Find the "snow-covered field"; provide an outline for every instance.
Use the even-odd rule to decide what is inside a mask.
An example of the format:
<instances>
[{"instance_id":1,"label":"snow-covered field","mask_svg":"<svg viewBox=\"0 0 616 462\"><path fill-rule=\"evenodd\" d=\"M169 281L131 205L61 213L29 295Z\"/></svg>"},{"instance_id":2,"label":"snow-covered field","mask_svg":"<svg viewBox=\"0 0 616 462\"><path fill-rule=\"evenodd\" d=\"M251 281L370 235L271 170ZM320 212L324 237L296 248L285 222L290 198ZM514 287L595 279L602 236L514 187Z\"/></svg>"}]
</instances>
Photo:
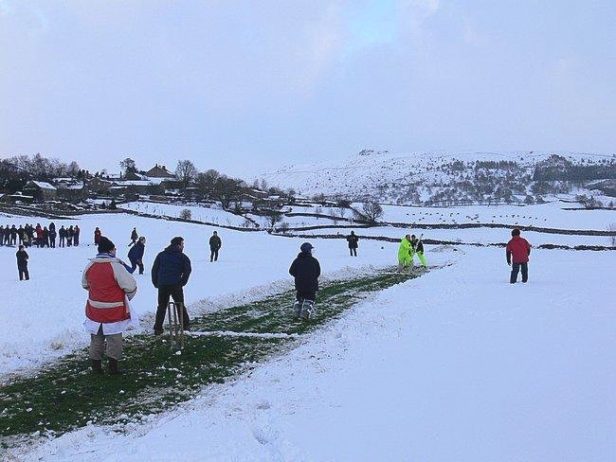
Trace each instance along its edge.
<instances>
[{"instance_id":1,"label":"snow-covered field","mask_svg":"<svg viewBox=\"0 0 616 462\"><path fill-rule=\"evenodd\" d=\"M87 345L89 341L81 326L87 292L81 288L81 274L88 260L97 253L93 243L93 231L96 226L117 245L119 257L127 260L129 238L133 226L147 238L144 262L147 270L143 276L136 275L138 283L138 294L132 302L132 308L143 317L142 327L149 330L153 324L151 317L156 312L156 290L150 282L150 268L156 254L169 244L171 238L179 234L185 238L185 252L191 258L193 269L191 280L185 289L186 301L193 314L230 302L239 295L263 296L273 290L280 291L292 288L292 281L287 271L303 240L273 237L264 232L250 233L198 225L118 214L84 216L79 220L54 220L57 227L78 223L82 231L80 247L28 249L30 280L19 282L14 248L0 247L0 266L4 275L0 280L0 290L5 294L10 294L10 301L0 309L0 320L5 330L0 339L0 376L23 367L37 366L43 360L64 354L75 348ZM324 270L328 274L336 273L342 276L353 269L371 265L381 266L395 263L397 246L391 243L384 249L376 242L362 246L359 259L346 259L348 250L341 242L325 240L313 243ZM216 228L223 242L219 262L209 263L209 237ZM14 224L36 223L47 224L46 219L5 218L3 222Z\"/></svg>"},{"instance_id":2,"label":"snow-covered field","mask_svg":"<svg viewBox=\"0 0 616 462\"><path fill-rule=\"evenodd\" d=\"M338 235L343 238L353 229L360 238L364 236L383 237L401 239L406 233L411 233L417 236L423 235L423 239L428 239L462 243L493 244L506 243L511 237L510 230L503 228L437 229L433 229L386 227L373 227L369 228L323 228L300 231L296 234L307 235ZM612 246L611 236L588 236L557 234L552 234L530 231L524 231L523 236L535 247L544 244L566 245L571 247L581 245ZM370 241L363 239L362 243ZM505 254L503 249L503 259Z\"/></svg>"},{"instance_id":3,"label":"snow-covered field","mask_svg":"<svg viewBox=\"0 0 616 462\"><path fill-rule=\"evenodd\" d=\"M426 247L430 264L454 264L383 291L358 304L341 319L305 339L301 346L285 356L276 357L230 383L206 387L198 398L173 411L150 418L145 424L129 424L123 433L92 425L31 448L10 449L4 459L31 461L162 461L243 460L307 461L344 460L503 461L611 461L616 459L616 329L616 287L613 283L615 253L537 250L531 256L529 284L510 285L502 248ZM145 276L138 276L139 290L133 306L142 314L142 329L149 330L156 302L155 291L149 280L149 267L154 257L175 234L184 236L194 272L185 292L191 313L227 306L241 298L256 298L292 287L287 270L302 240L219 229L223 241L220 262L209 264L207 241L214 227L120 215L81 217L82 244L90 243L95 225L116 243L120 256L125 256L132 226L147 237ZM80 287L80 274L95 247L86 245L76 248L29 250L31 281L18 282L14 249L0 248L1 288L8 298L0 309L4 332L0 342L0 374L33 369L42 362L87 344L87 336L81 329L86 292ZM326 277L351 276L395 263L398 244L361 240L358 258L350 258L344 241L312 239ZM601 211L572 215L566 227L581 230L585 221L601 223ZM10 223L42 222L41 219L2 218ZM478 240L485 230L462 230ZM506 230L492 230L502 235L499 241L507 240Z\"/></svg>"},{"instance_id":4,"label":"snow-covered field","mask_svg":"<svg viewBox=\"0 0 616 462\"><path fill-rule=\"evenodd\" d=\"M218 225L227 226L241 227L249 225L244 218L214 206L210 207L194 205L183 205L167 204L151 202L130 202L121 204L119 208L136 211L145 214L162 216L174 218L179 218L183 210L189 210L191 213L191 220Z\"/></svg>"},{"instance_id":5,"label":"snow-covered field","mask_svg":"<svg viewBox=\"0 0 616 462\"><path fill-rule=\"evenodd\" d=\"M550 228L606 231L609 226L616 223L616 210L565 210L569 208L577 208L579 204L554 201L549 203L526 206L503 205L495 206L465 206L441 208L428 207L382 206L384 214L380 221L395 223L424 223L428 224L451 223L476 223L489 224L493 223ZM360 204L353 205L360 209Z\"/></svg>"}]
</instances>

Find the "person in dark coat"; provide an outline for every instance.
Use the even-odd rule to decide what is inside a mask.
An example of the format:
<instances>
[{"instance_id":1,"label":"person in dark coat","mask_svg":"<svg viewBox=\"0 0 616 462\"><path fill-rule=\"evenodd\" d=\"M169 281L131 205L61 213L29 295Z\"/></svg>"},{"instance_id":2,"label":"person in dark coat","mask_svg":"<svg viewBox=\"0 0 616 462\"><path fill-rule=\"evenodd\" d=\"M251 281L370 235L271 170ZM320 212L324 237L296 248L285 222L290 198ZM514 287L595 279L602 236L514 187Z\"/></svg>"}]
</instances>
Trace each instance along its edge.
<instances>
[{"instance_id":1,"label":"person in dark coat","mask_svg":"<svg viewBox=\"0 0 616 462\"><path fill-rule=\"evenodd\" d=\"M50 225L48 234L49 236L49 244L51 248L55 248L56 246L56 239L57 235L55 227Z\"/></svg>"},{"instance_id":2,"label":"person in dark coat","mask_svg":"<svg viewBox=\"0 0 616 462\"><path fill-rule=\"evenodd\" d=\"M130 237L131 241L128 245L130 247L134 245L135 245L139 237L136 228L133 228L132 232Z\"/></svg>"},{"instance_id":3,"label":"person in dark coat","mask_svg":"<svg viewBox=\"0 0 616 462\"><path fill-rule=\"evenodd\" d=\"M63 224L58 232L59 238L59 247L65 247L65 243L67 235L67 231Z\"/></svg>"},{"instance_id":4,"label":"person in dark coat","mask_svg":"<svg viewBox=\"0 0 616 462\"><path fill-rule=\"evenodd\" d=\"M43 230L42 234L43 238L43 242L42 246L44 247L48 247L50 246L49 239L49 232L46 226L42 228L44 229Z\"/></svg>"},{"instance_id":5,"label":"person in dark coat","mask_svg":"<svg viewBox=\"0 0 616 462\"><path fill-rule=\"evenodd\" d=\"M506 249L506 254L507 264L511 266L512 264L512 269L510 277L510 284L516 283L519 270L521 269L522 275L522 282L525 283L528 281L528 263L531 250L531 246L528 241L520 236L521 232L518 228L511 231L512 238L508 243Z\"/></svg>"},{"instance_id":6,"label":"person in dark coat","mask_svg":"<svg viewBox=\"0 0 616 462\"><path fill-rule=\"evenodd\" d=\"M78 225L75 225L74 232L74 246L79 246L80 233L80 229Z\"/></svg>"},{"instance_id":7,"label":"person in dark coat","mask_svg":"<svg viewBox=\"0 0 616 462\"><path fill-rule=\"evenodd\" d=\"M413 254L413 258L416 254L421 264L425 269L427 266L427 262L426 258L424 254L424 248L423 243L420 235L420 240L413 234L411 237L411 243Z\"/></svg>"},{"instance_id":8,"label":"person in dark coat","mask_svg":"<svg viewBox=\"0 0 616 462\"><path fill-rule=\"evenodd\" d=\"M130 270L128 271L133 274L138 265L139 269L139 273L141 276L144 272L144 266L142 261L145 249L145 244L146 240L145 236L141 236L132 248L129 250L128 257L132 265Z\"/></svg>"},{"instance_id":9,"label":"person in dark coat","mask_svg":"<svg viewBox=\"0 0 616 462\"><path fill-rule=\"evenodd\" d=\"M10 230L11 245L16 245L17 243L17 229L15 225L13 225Z\"/></svg>"},{"instance_id":10,"label":"person in dark coat","mask_svg":"<svg viewBox=\"0 0 616 462\"><path fill-rule=\"evenodd\" d=\"M98 226L95 230L94 233L94 244L97 245L99 244L102 233Z\"/></svg>"},{"instance_id":11,"label":"person in dark coat","mask_svg":"<svg viewBox=\"0 0 616 462\"><path fill-rule=\"evenodd\" d=\"M166 249L159 253L154 261L151 272L153 286L158 289L158 304L154 329L155 336L163 333L163 325L170 296L174 301L182 306L183 326L185 330L189 328L190 320L184 302L184 298L183 287L187 284L191 271L191 263L189 258L183 253L184 245L184 239L181 237L174 237L169 245Z\"/></svg>"},{"instance_id":12,"label":"person in dark coat","mask_svg":"<svg viewBox=\"0 0 616 462\"><path fill-rule=\"evenodd\" d=\"M212 236L210 237L209 241L210 251L211 249L210 258L210 262L217 261L219 251L222 245L222 242L220 238L217 234L217 231L214 231Z\"/></svg>"},{"instance_id":13,"label":"person in dark coat","mask_svg":"<svg viewBox=\"0 0 616 462\"><path fill-rule=\"evenodd\" d=\"M72 225L71 224L67 230L67 234L66 236L67 242L67 246L70 247L73 245L74 231L74 229Z\"/></svg>"},{"instance_id":14,"label":"person in dark coat","mask_svg":"<svg viewBox=\"0 0 616 462\"><path fill-rule=\"evenodd\" d=\"M318 290L318 278L321 272L318 260L312 256L312 249L314 248L310 243L306 242L299 247L301 251L292 263L288 273L295 278L296 298L299 301L306 299L312 301L316 301L316 293Z\"/></svg>"},{"instance_id":15,"label":"person in dark coat","mask_svg":"<svg viewBox=\"0 0 616 462\"><path fill-rule=\"evenodd\" d=\"M350 252L351 257L352 256L357 256L358 241L359 239L357 235L355 235L354 231L351 231L351 234L346 238Z\"/></svg>"},{"instance_id":16,"label":"person in dark coat","mask_svg":"<svg viewBox=\"0 0 616 462\"><path fill-rule=\"evenodd\" d=\"M20 281L24 279L29 281L28 263L29 255L24 249L24 245L19 245L19 249L16 253L17 263Z\"/></svg>"}]
</instances>

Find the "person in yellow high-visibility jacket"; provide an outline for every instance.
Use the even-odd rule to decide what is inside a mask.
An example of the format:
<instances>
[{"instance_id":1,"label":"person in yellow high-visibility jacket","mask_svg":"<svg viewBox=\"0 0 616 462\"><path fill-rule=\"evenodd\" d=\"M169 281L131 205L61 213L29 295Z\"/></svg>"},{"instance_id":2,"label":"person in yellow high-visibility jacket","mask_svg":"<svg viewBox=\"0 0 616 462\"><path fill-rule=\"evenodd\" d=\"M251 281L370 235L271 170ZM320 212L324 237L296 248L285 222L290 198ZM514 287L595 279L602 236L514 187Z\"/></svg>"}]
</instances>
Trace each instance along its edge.
<instances>
[{"instance_id":1,"label":"person in yellow high-visibility jacket","mask_svg":"<svg viewBox=\"0 0 616 462\"><path fill-rule=\"evenodd\" d=\"M398 272L402 272L406 268L412 266L413 254L413 249L411 241L411 236L407 234L406 236L402 238L400 244L398 252Z\"/></svg>"}]
</instances>

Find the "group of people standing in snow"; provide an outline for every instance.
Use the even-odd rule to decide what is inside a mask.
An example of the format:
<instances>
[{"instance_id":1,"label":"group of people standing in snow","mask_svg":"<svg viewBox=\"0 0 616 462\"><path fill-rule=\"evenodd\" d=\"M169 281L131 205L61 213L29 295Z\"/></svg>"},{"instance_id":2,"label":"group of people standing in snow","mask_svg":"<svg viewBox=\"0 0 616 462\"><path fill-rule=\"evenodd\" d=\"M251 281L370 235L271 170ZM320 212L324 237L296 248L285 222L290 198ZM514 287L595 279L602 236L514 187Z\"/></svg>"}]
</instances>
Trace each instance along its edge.
<instances>
[{"instance_id":1,"label":"group of people standing in snow","mask_svg":"<svg viewBox=\"0 0 616 462\"><path fill-rule=\"evenodd\" d=\"M398 255L398 272L402 272L414 266L414 256L417 256L421 266L425 268L427 267L427 263L424 252L423 242L414 235L407 234L402 239L399 246Z\"/></svg>"},{"instance_id":2,"label":"group of people standing in snow","mask_svg":"<svg viewBox=\"0 0 616 462\"><path fill-rule=\"evenodd\" d=\"M90 350L91 368L96 373L103 373L102 362L104 352L108 358L108 372L113 375L120 373L118 362L121 356L123 347L122 333L127 329L132 321L129 302L137 293L137 284L133 274L138 266L140 275L144 273L143 257L145 252L145 236L139 236L135 227L131 233L128 256L132 266L126 264L116 256L117 248L111 240L102 235L102 231L97 226L94 237L98 252L97 256L88 263L82 275L82 285L88 292L85 327L91 336ZM184 239L180 235L172 239L167 247L157 255L152 265L151 276L152 283L158 292L154 331L155 336L162 334L168 304L171 298L176 303L184 331L190 328L190 318L185 306L183 288L188 282L192 270L190 258L184 253ZM211 251L210 262L217 261L222 241L215 230L209 242Z\"/></svg>"},{"instance_id":3,"label":"group of people standing in snow","mask_svg":"<svg viewBox=\"0 0 616 462\"><path fill-rule=\"evenodd\" d=\"M103 373L102 362L104 354L108 357L108 370L110 374L120 374L119 363L123 348L122 334L132 322L129 302L137 293L137 283L132 274L138 266L140 275L144 272L143 258L146 240L144 236L139 236L135 227L131 234L129 257L132 267L126 264L116 256L116 245L96 228L95 237L98 253L87 265L82 274L82 287L88 291L85 327L91 336L90 348L91 368L96 373ZM162 334L169 301L173 299L181 313L180 318L186 331L190 326L190 318L184 303L184 286L188 283L192 270L190 258L184 253L184 239L180 235L172 239L167 247L157 255L152 265L151 276L152 283L158 292L154 331L155 336ZM296 316L309 319L313 316L321 271L319 262L312 254L314 247L308 241L300 245L300 252L289 267L289 274L294 277L296 293L295 312ZM528 259L530 252L530 244L520 236L520 229L514 229L506 250L507 263L512 265L510 283L516 282L518 273L521 269L523 283L528 281ZM421 238L407 234L401 241L398 252L398 272L412 266L415 254L423 268L427 266ZM210 249L210 262L217 261L222 242L215 230L209 241ZM353 230L346 238L351 256L357 256L359 238ZM27 278L27 255L18 254L19 273Z\"/></svg>"},{"instance_id":4,"label":"group of people standing in snow","mask_svg":"<svg viewBox=\"0 0 616 462\"><path fill-rule=\"evenodd\" d=\"M31 246L55 248L57 239L59 238L58 247L65 247L78 246L80 241L80 229L78 225L70 225L67 229L63 224L58 231L54 223L50 222L48 226L42 226L39 222L35 226L28 224L19 227L6 225L7 226L0 225L0 246L11 246L22 245L26 248Z\"/></svg>"},{"instance_id":5,"label":"group of people standing in snow","mask_svg":"<svg viewBox=\"0 0 616 462\"><path fill-rule=\"evenodd\" d=\"M82 285L88 292L85 327L91 336L90 349L91 368L96 373L103 373L102 362L104 352L108 359L108 372L113 375L121 373L118 363L122 354L123 346L122 334L135 319L131 317L129 301L137 294L137 283L132 273L138 265L143 275L143 251L138 251L139 261L134 260L132 269L116 256L117 248L111 240L101 234L97 227L97 256L88 263L82 274ZM158 303L154 331L156 335L162 334L167 305L171 296L183 312L184 329L188 329L190 320L184 304L183 287L187 284L191 271L191 263L189 257L183 253L184 239L178 236L172 239L169 246L157 255L152 266L152 283L158 290ZM132 253L135 248L145 247L145 237L138 238L130 244Z\"/></svg>"},{"instance_id":6,"label":"group of people standing in snow","mask_svg":"<svg viewBox=\"0 0 616 462\"><path fill-rule=\"evenodd\" d=\"M29 255L25 249L32 246L54 248L56 247L56 239L59 235L59 247L72 246L79 246L80 229L78 225L73 226L71 225L66 229L63 224L60 229L56 232L56 225L52 222L47 226L41 226L39 222L34 226L27 224L18 228L14 225L5 227L0 225L0 245L5 246L13 246L18 245L18 250L16 253L17 264L20 281L30 279L28 268Z\"/></svg>"}]
</instances>

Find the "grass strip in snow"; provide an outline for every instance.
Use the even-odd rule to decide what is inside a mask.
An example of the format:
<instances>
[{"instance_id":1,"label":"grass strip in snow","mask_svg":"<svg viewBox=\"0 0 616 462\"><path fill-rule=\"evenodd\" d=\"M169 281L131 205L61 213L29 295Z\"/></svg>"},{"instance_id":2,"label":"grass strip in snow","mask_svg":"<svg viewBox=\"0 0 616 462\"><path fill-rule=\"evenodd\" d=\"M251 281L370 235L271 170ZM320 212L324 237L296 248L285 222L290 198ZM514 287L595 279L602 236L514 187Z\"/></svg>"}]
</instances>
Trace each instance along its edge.
<instances>
[{"instance_id":1,"label":"grass strip in snow","mask_svg":"<svg viewBox=\"0 0 616 462\"><path fill-rule=\"evenodd\" d=\"M184 349L180 352L175 351L167 337L141 334L126 337L124 354L121 363L125 373L121 376L97 375L91 373L87 350L83 349L61 359L30 377L17 378L0 389L0 428L1 446L7 447L41 434L54 436L91 423L104 424L121 424L169 409L196 396L205 385L220 383L233 376L255 367L256 363L293 346L301 335L307 334L333 319L369 294L418 276L423 273L405 274L383 273L351 280L335 281L324 284L318 294L316 317L308 322L295 319L292 315L294 292L287 292L251 303L222 310L193 319L191 326L197 335L186 335Z\"/></svg>"}]
</instances>

